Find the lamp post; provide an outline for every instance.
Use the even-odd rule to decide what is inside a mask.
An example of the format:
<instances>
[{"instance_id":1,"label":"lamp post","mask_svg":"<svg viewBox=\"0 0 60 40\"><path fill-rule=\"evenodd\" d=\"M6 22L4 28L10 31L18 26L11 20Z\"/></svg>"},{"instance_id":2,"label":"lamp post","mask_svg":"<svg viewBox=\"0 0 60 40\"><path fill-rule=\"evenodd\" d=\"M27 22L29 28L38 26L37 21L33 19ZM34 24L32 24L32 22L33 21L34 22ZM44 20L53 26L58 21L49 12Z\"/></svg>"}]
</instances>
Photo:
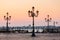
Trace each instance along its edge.
<instances>
[{"instance_id":1,"label":"lamp post","mask_svg":"<svg viewBox=\"0 0 60 40\"><path fill-rule=\"evenodd\" d=\"M32 24L33 22L32 26L33 24L32 36L33 37L35 37L35 33L34 26L34 17L38 17L38 15L39 11L37 10L35 15L34 10L35 9L33 5L32 10L31 12L29 9L28 13L29 17L32 17L33 19Z\"/></svg>"},{"instance_id":2,"label":"lamp post","mask_svg":"<svg viewBox=\"0 0 60 40\"><path fill-rule=\"evenodd\" d=\"M54 21L53 24L55 28L55 25L59 22Z\"/></svg>"},{"instance_id":3,"label":"lamp post","mask_svg":"<svg viewBox=\"0 0 60 40\"><path fill-rule=\"evenodd\" d=\"M8 15L4 16L4 18L6 21L6 32L9 32L9 27L8 26L9 22L8 22L11 18L11 16L9 16L8 11L6 14Z\"/></svg>"},{"instance_id":4,"label":"lamp post","mask_svg":"<svg viewBox=\"0 0 60 40\"><path fill-rule=\"evenodd\" d=\"M48 14L46 19L45 17L45 21L47 22L48 32L49 30L49 22L51 22L52 18L51 19L49 15Z\"/></svg>"}]
</instances>

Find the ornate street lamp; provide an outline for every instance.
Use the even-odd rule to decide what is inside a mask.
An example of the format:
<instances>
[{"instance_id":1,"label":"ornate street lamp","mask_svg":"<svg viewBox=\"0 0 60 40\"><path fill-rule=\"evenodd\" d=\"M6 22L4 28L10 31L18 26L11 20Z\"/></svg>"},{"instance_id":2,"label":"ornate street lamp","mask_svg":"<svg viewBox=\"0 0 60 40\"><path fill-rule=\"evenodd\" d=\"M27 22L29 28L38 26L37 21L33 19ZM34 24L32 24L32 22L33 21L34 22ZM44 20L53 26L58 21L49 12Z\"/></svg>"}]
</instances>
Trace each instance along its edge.
<instances>
[{"instance_id":1,"label":"ornate street lamp","mask_svg":"<svg viewBox=\"0 0 60 40\"><path fill-rule=\"evenodd\" d=\"M11 16L9 16L8 11L6 14L8 15L4 16L4 18L6 21L6 31L9 32L9 27L8 26L9 22L8 22L11 18Z\"/></svg>"},{"instance_id":2,"label":"ornate street lamp","mask_svg":"<svg viewBox=\"0 0 60 40\"><path fill-rule=\"evenodd\" d=\"M49 15L48 14L46 19L45 17L45 21L47 22L48 32L49 30L49 22L51 22L52 18L51 19Z\"/></svg>"},{"instance_id":3,"label":"ornate street lamp","mask_svg":"<svg viewBox=\"0 0 60 40\"><path fill-rule=\"evenodd\" d=\"M35 15L34 10L35 9L33 5L32 10L31 12L29 9L28 13L29 17L32 17L33 19L33 23L32 21L33 25L32 23L33 26L32 37L35 37L35 33L34 26L34 17L38 17L38 15L39 11L37 10Z\"/></svg>"}]
</instances>

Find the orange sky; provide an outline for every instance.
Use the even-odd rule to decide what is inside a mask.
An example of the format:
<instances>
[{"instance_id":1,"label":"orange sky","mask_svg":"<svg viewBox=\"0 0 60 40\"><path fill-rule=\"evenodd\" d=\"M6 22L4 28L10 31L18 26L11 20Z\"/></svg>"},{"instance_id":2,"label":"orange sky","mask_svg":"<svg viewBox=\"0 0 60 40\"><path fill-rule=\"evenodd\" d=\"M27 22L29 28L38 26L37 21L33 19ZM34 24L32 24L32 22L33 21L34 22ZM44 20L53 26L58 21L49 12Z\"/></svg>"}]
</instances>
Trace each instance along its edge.
<instances>
[{"instance_id":1,"label":"orange sky","mask_svg":"<svg viewBox=\"0 0 60 40\"><path fill-rule=\"evenodd\" d=\"M32 18L28 17L28 10L31 10L31 7L34 6L35 6L35 11L38 10L39 10L39 15L36 19L35 17L35 25L42 25L40 26L45 25L47 24L45 23L44 19L48 13L50 16L51 18L52 16L52 24L50 25L54 25L53 24L54 19L55 21L60 22L59 19L60 21L60 0L0 0L0 26L5 25L5 22L3 16L6 15L7 11L8 12L10 13L8 14L12 16L10 23L12 23L9 25L14 26L19 26L24 25L22 26L27 25L28 25L32 23ZM56 24L59 25L60 25L60 23Z\"/></svg>"}]
</instances>

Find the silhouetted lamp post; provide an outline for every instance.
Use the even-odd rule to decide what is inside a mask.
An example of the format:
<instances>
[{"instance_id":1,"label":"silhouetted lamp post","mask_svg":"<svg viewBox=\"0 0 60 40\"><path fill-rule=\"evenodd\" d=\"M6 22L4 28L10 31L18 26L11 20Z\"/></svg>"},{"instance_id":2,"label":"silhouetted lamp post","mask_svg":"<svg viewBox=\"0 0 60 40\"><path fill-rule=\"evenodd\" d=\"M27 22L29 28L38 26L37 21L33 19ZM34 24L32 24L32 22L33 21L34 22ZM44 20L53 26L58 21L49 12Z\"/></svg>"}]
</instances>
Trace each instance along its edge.
<instances>
[{"instance_id":1,"label":"silhouetted lamp post","mask_svg":"<svg viewBox=\"0 0 60 40\"><path fill-rule=\"evenodd\" d=\"M51 19L49 15L48 14L46 19L45 17L45 21L47 22L48 32L49 30L49 22L51 22L52 18Z\"/></svg>"},{"instance_id":2,"label":"silhouetted lamp post","mask_svg":"<svg viewBox=\"0 0 60 40\"><path fill-rule=\"evenodd\" d=\"M9 16L8 11L6 14L8 15L4 16L4 18L6 21L6 31L9 32L9 27L8 26L9 22L8 22L11 18L11 16Z\"/></svg>"},{"instance_id":3,"label":"silhouetted lamp post","mask_svg":"<svg viewBox=\"0 0 60 40\"><path fill-rule=\"evenodd\" d=\"M38 15L39 11L37 10L35 15L34 10L36 8L32 7L32 11L29 10L28 13L29 17L32 17L33 19L33 23L32 21L33 25L32 23L33 26L32 37L35 37L35 33L34 26L34 17L38 17Z\"/></svg>"},{"instance_id":4,"label":"silhouetted lamp post","mask_svg":"<svg viewBox=\"0 0 60 40\"><path fill-rule=\"evenodd\" d=\"M55 28L55 25L59 22L54 21L53 24Z\"/></svg>"}]
</instances>

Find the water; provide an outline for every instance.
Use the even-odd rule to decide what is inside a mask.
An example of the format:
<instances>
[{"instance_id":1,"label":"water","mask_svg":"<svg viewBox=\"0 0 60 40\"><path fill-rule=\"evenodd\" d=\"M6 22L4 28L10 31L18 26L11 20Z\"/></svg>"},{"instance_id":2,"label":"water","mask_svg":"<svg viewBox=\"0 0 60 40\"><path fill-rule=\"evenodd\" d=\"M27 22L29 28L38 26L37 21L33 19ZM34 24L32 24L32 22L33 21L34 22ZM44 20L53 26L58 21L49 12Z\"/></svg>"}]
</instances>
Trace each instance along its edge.
<instances>
[{"instance_id":1,"label":"water","mask_svg":"<svg viewBox=\"0 0 60 40\"><path fill-rule=\"evenodd\" d=\"M36 37L31 37L31 33L8 33L10 34L4 33L0 33L0 40L60 40L60 34L58 33L36 33Z\"/></svg>"}]
</instances>

